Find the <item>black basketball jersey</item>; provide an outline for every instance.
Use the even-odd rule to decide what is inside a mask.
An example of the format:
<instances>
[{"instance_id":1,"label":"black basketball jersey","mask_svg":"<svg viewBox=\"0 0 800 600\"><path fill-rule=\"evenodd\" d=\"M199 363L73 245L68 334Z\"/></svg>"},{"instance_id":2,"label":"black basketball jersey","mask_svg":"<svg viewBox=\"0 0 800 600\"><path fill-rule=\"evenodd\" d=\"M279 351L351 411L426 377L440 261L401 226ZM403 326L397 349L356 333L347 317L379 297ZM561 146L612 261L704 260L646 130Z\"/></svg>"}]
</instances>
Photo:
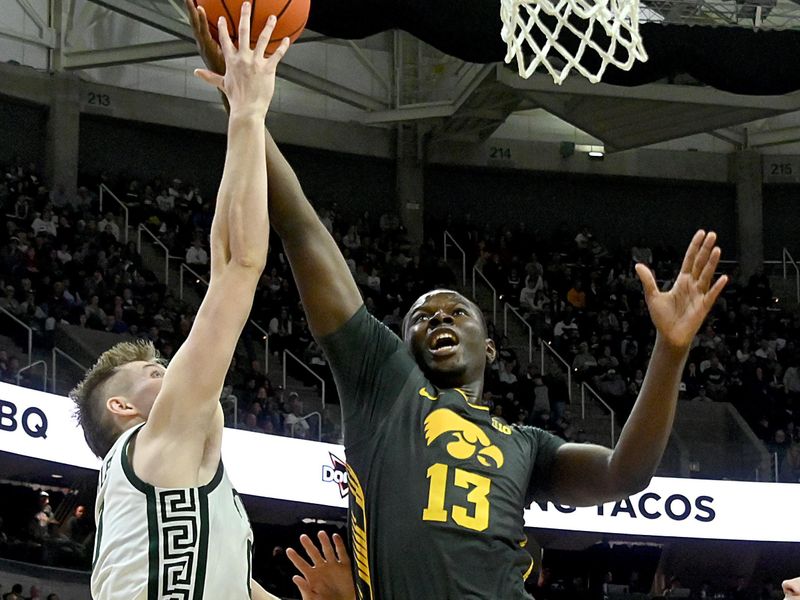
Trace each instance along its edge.
<instances>
[{"instance_id":1,"label":"black basketball jersey","mask_svg":"<svg viewBox=\"0 0 800 600\"><path fill-rule=\"evenodd\" d=\"M322 340L334 373L342 405L350 491L350 525L359 598L385 600L528 599L523 582L534 566L530 554L524 549L523 508L546 492L552 461L562 440L536 428L510 426L492 417L487 407L472 404L460 389L437 389L425 377L402 341L362 308L341 330Z\"/></svg>"}]
</instances>

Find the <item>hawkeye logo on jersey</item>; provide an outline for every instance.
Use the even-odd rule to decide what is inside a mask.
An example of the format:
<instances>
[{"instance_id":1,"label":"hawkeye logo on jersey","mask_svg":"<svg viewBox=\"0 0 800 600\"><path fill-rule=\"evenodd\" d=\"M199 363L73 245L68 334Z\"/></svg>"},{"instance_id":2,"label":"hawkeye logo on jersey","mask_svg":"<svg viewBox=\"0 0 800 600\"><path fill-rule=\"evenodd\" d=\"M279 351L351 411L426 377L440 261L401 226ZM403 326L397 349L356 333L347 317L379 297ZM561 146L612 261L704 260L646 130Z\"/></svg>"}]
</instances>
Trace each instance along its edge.
<instances>
[{"instance_id":1,"label":"hawkeye logo on jersey","mask_svg":"<svg viewBox=\"0 0 800 600\"><path fill-rule=\"evenodd\" d=\"M501 468L504 463L504 457L502 452L497 446L493 445L489 437L480 427L448 409L438 409L431 412L425 420L425 436L428 447L440 437L445 436L450 440L445 447L449 455L456 459L465 460L475 456L481 465Z\"/></svg>"},{"instance_id":2,"label":"hawkeye logo on jersey","mask_svg":"<svg viewBox=\"0 0 800 600\"><path fill-rule=\"evenodd\" d=\"M348 477L346 463L333 454L329 452L331 463L330 465L323 465L322 470L322 481L328 483L335 483L338 485L340 494L342 498L346 497L349 491L348 482Z\"/></svg>"}]
</instances>

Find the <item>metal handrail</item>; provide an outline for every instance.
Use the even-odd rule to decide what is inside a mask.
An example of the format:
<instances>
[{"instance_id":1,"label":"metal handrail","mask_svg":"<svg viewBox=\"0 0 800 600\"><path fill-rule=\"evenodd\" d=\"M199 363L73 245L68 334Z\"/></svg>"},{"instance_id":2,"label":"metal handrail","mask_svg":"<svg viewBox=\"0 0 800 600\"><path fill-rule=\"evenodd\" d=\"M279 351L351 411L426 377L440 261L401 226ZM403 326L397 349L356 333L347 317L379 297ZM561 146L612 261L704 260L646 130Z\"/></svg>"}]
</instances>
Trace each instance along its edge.
<instances>
[{"instance_id":1,"label":"metal handrail","mask_svg":"<svg viewBox=\"0 0 800 600\"><path fill-rule=\"evenodd\" d=\"M185 263L181 263L179 270L179 300L184 301L184 271L186 271L196 278L197 282L201 282L208 287L209 283L205 278L190 267ZM269 333L260 325L252 319L247 322L254 327L258 331L262 334L265 345L265 353L264 368L265 372L269 372L269 362L270 358L269 347Z\"/></svg>"},{"instance_id":2,"label":"metal handrail","mask_svg":"<svg viewBox=\"0 0 800 600\"><path fill-rule=\"evenodd\" d=\"M492 285L483 273L476 267L473 268L472 281L472 295L473 299L477 299L476 286L476 274L480 276L488 287L492 290L492 301L493 307L492 311L493 317L493 323L497 324L497 300L498 296L496 288Z\"/></svg>"},{"instance_id":3,"label":"metal handrail","mask_svg":"<svg viewBox=\"0 0 800 600\"><path fill-rule=\"evenodd\" d=\"M207 286L210 284L205 278L190 267L189 267L187 263L181 263L179 270L179 298L182 302L184 299L184 271L188 271L190 274L196 278L197 282L201 282Z\"/></svg>"},{"instance_id":4,"label":"metal handrail","mask_svg":"<svg viewBox=\"0 0 800 600\"><path fill-rule=\"evenodd\" d=\"M248 320L249 324L253 326L258 332L262 334L262 338L264 342L265 353L264 372L267 373L269 372L269 363L270 359L269 342L269 332L253 320Z\"/></svg>"},{"instance_id":5,"label":"metal handrail","mask_svg":"<svg viewBox=\"0 0 800 600\"><path fill-rule=\"evenodd\" d=\"M124 240L127 245L129 237L128 228L129 230L129 210L126 204L119 199L105 184L100 184L99 193L99 210L102 216L103 210L103 205L104 193L106 193L123 208L124 215Z\"/></svg>"},{"instance_id":6,"label":"metal handrail","mask_svg":"<svg viewBox=\"0 0 800 600\"><path fill-rule=\"evenodd\" d=\"M285 391L287 388L287 356L292 358L315 378L319 380L321 384L321 394L322 408L324 409L326 405L325 401L326 393L326 387L325 380L311 369L311 368L289 350L284 350L283 355L283 379L282 383Z\"/></svg>"},{"instance_id":7,"label":"metal handrail","mask_svg":"<svg viewBox=\"0 0 800 600\"><path fill-rule=\"evenodd\" d=\"M545 350L549 351L554 357L564 365L567 373L568 395L570 405L572 402L572 366L547 342L540 340L541 362L541 367L540 371L543 376L545 372Z\"/></svg>"},{"instance_id":8,"label":"metal handrail","mask_svg":"<svg viewBox=\"0 0 800 600\"><path fill-rule=\"evenodd\" d=\"M448 238L449 238L453 246L457 248L461 254L462 260L462 284L465 288L467 284L466 275L466 253L462 247L448 231L444 231L443 248L443 257L446 264L448 260Z\"/></svg>"},{"instance_id":9,"label":"metal handrail","mask_svg":"<svg viewBox=\"0 0 800 600\"><path fill-rule=\"evenodd\" d=\"M48 371L46 362L44 360L40 360L35 362L31 363L25 367L21 368L16 375L16 382L18 386L21 385L21 377L22 373L31 369L36 366L40 365L43 367L44 375L42 382L42 390L46 392L47 390L47 385Z\"/></svg>"},{"instance_id":10,"label":"metal handrail","mask_svg":"<svg viewBox=\"0 0 800 600\"><path fill-rule=\"evenodd\" d=\"M782 250L782 255L783 277L785 281L787 278L787 265L791 264L795 271L795 280L796 302L800 304L800 268L788 250L785 246Z\"/></svg>"},{"instance_id":11,"label":"metal handrail","mask_svg":"<svg viewBox=\"0 0 800 600\"><path fill-rule=\"evenodd\" d=\"M0 312L5 314L22 327L27 330L28 334L28 363L30 364L32 361L33 335L33 331L31 327L27 325L22 321L10 312L4 308L0 307Z\"/></svg>"},{"instance_id":12,"label":"metal handrail","mask_svg":"<svg viewBox=\"0 0 800 600\"><path fill-rule=\"evenodd\" d=\"M88 368L79 362L67 353L55 346L52 351L52 380L51 391L57 391L57 379L56 356L60 355L82 370L87 372Z\"/></svg>"},{"instance_id":13,"label":"metal handrail","mask_svg":"<svg viewBox=\"0 0 800 600\"><path fill-rule=\"evenodd\" d=\"M146 232L156 244L164 250L165 256L165 276L164 283L167 287L169 283L169 261L170 255L169 250L144 224L140 224L138 228L137 241L137 251L141 256L142 250L142 232Z\"/></svg>"},{"instance_id":14,"label":"metal handrail","mask_svg":"<svg viewBox=\"0 0 800 600\"><path fill-rule=\"evenodd\" d=\"M778 482L780 478L779 463L779 457L777 451L772 454L771 460L773 468L773 482Z\"/></svg>"},{"instance_id":15,"label":"metal handrail","mask_svg":"<svg viewBox=\"0 0 800 600\"><path fill-rule=\"evenodd\" d=\"M504 335L508 336L508 319L507 315L509 310L517 317L528 330L528 345L529 363L533 361L533 340L534 336L533 332L533 328L524 317L520 314L518 310L513 307L509 303L505 303L504 310Z\"/></svg>"},{"instance_id":16,"label":"metal handrail","mask_svg":"<svg viewBox=\"0 0 800 600\"><path fill-rule=\"evenodd\" d=\"M308 424L308 419L313 416L318 416L318 432L317 441L321 441L322 425L322 417L321 413L317 411L310 412L297 420L304 421ZM298 423L293 423L290 431L291 437L295 438L295 428Z\"/></svg>"},{"instance_id":17,"label":"metal handrail","mask_svg":"<svg viewBox=\"0 0 800 600\"><path fill-rule=\"evenodd\" d=\"M585 404L586 392L587 390L610 412L611 420L610 418L611 426L611 448L614 448L616 444L616 437L615 424L616 414L609 404L605 402L595 390L584 381L581 385L581 409L582 419L585 419Z\"/></svg>"}]
</instances>

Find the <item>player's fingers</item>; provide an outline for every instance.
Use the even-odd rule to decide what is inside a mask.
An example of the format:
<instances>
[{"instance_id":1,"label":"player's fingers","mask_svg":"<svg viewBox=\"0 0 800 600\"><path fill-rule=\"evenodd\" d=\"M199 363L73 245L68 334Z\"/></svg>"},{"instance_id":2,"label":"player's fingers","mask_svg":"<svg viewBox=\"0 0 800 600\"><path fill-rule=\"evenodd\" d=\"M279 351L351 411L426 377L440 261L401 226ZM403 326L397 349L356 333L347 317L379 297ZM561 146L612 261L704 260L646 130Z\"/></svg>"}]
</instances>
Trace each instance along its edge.
<instances>
[{"instance_id":1,"label":"player's fingers","mask_svg":"<svg viewBox=\"0 0 800 600\"><path fill-rule=\"evenodd\" d=\"M336 550L337 557L339 561L344 565L350 566L350 560L343 538L338 534L333 534L333 540Z\"/></svg>"},{"instance_id":2,"label":"player's fingers","mask_svg":"<svg viewBox=\"0 0 800 600\"><path fill-rule=\"evenodd\" d=\"M218 30L220 45L222 49L223 53L226 58L236 53L236 49L231 39L227 22L224 16L220 16L218 20Z\"/></svg>"},{"instance_id":3,"label":"player's fingers","mask_svg":"<svg viewBox=\"0 0 800 600\"><path fill-rule=\"evenodd\" d=\"M282 40L280 44L276 50L270 55L269 60L272 63L278 63L282 59L289 47L291 42L289 38L285 36Z\"/></svg>"},{"instance_id":4,"label":"player's fingers","mask_svg":"<svg viewBox=\"0 0 800 600\"><path fill-rule=\"evenodd\" d=\"M310 586L306 580L302 577L296 575L292 577L293 584L294 582L301 594L303 600L311 600L313 597L313 592Z\"/></svg>"},{"instance_id":5,"label":"player's fingers","mask_svg":"<svg viewBox=\"0 0 800 600\"><path fill-rule=\"evenodd\" d=\"M703 269L707 262L716 243L716 233L712 231L706 234L701 246L696 255L692 270L692 275L694 279L699 279Z\"/></svg>"},{"instance_id":6,"label":"player's fingers","mask_svg":"<svg viewBox=\"0 0 800 600\"><path fill-rule=\"evenodd\" d=\"M185 0L185 4L190 23L196 35L199 30L199 19L197 6L195 4L195 0Z\"/></svg>"},{"instance_id":7,"label":"player's fingers","mask_svg":"<svg viewBox=\"0 0 800 600\"><path fill-rule=\"evenodd\" d=\"M681 273L691 273L692 267L694 263L696 255L700 248L705 237L705 232L702 230L698 230L694 235L686 252L681 268Z\"/></svg>"},{"instance_id":8,"label":"player's fingers","mask_svg":"<svg viewBox=\"0 0 800 600\"><path fill-rule=\"evenodd\" d=\"M268 18L264 27L260 34L254 51L257 57L262 58L265 56L266 50L269 43L277 21L275 15L270 15Z\"/></svg>"},{"instance_id":9,"label":"player's fingers","mask_svg":"<svg viewBox=\"0 0 800 600\"><path fill-rule=\"evenodd\" d=\"M704 302L707 310L710 310L716 302L718 298L728 281L728 275L724 275L719 278L705 295Z\"/></svg>"},{"instance_id":10,"label":"player's fingers","mask_svg":"<svg viewBox=\"0 0 800 600\"><path fill-rule=\"evenodd\" d=\"M210 30L207 15L203 7L198 7L197 14L199 25L199 32L201 37L205 40L209 40L214 43L215 43L210 33Z\"/></svg>"},{"instance_id":11,"label":"player's fingers","mask_svg":"<svg viewBox=\"0 0 800 600\"><path fill-rule=\"evenodd\" d=\"M224 77L206 69L196 69L193 74L199 78L224 92Z\"/></svg>"},{"instance_id":12,"label":"player's fingers","mask_svg":"<svg viewBox=\"0 0 800 600\"><path fill-rule=\"evenodd\" d=\"M251 3L248 1L241 4L241 12L239 22L239 29L238 33L239 39L239 51L250 50L250 24L252 8L251 7Z\"/></svg>"},{"instance_id":13,"label":"player's fingers","mask_svg":"<svg viewBox=\"0 0 800 600\"><path fill-rule=\"evenodd\" d=\"M306 577L310 574L314 567L306 561L299 553L292 548L288 548L286 551L286 555L298 571Z\"/></svg>"},{"instance_id":14,"label":"player's fingers","mask_svg":"<svg viewBox=\"0 0 800 600\"><path fill-rule=\"evenodd\" d=\"M311 560L314 566L321 564L325 562L325 560L309 536L303 534L300 538L301 543Z\"/></svg>"},{"instance_id":15,"label":"player's fingers","mask_svg":"<svg viewBox=\"0 0 800 600\"><path fill-rule=\"evenodd\" d=\"M698 281L702 290L706 291L710 287L713 276L719 264L721 257L721 249L718 247L714 247L711 251L709 256L704 266L703 267Z\"/></svg>"},{"instance_id":16,"label":"player's fingers","mask_svg":"<svg viewBox=\"0 0 800 600\"><path fill-rule=\"evenodd\" d=\"M645 265L639 262L635 267L635 271L643 286L645 296L649 298L659 293L658 287L652 271Z\"/></svg>"},{"instance_id":17,"label":"player's fingers","mask_svg":"<svg viewBox=\"0 0 800 600\"><path fill-rule=\"evenodd\" d=\"M337 558L335 554L334 549L329 536L325 531L319 531L317 535L319 540L323 555L325 560L329 562L337 562Z\"/></svg>"}]
</instances>

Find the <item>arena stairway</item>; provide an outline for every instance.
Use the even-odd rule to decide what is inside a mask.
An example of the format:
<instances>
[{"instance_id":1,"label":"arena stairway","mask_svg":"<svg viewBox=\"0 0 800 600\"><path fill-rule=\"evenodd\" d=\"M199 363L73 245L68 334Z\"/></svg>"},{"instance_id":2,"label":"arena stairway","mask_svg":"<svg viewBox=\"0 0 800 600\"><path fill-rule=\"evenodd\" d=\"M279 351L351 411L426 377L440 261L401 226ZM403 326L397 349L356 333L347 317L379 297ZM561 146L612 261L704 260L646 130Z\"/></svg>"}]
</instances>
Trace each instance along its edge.
<instances>
[{"instance_id":1,"label":"arena stairway","mask_svg":"<svg viewBox=\"0 0 800 600\"><path fill-rule=\"evenodd\" d=\"M144 267L156 274L160 282L165 284L168 292L188 305L195 308L199 307L205 292L205 284L185 267L182 256L170 256L166 267L166 251L149 234L142 233L141 256ZM238 344L235 356L239 364L250 364L252 360L258 360L262 366L267 365L266 374L274 389L283 385L283 357L272 353L267 358L263 344L263 332L255 327L268 331L268 324L248 322ZM323 426L323 437L336 436L335 431L340 430L341 419L338 405L330 405L323 407L323 402L317 386L309 385L300 378L291 376L294 369L290 368L287 373L285 394L296 391L304 403L304 414L309 415L319 414L327 427ZM316 430L316 416L309 416L312 430ZM138 235L138 226L131 228L130 236ZM245 336L250 338L251 343L247 344L243 341ZM231 415L225 422L230 424L232 417L232 410Z\"/></svg>"}]
</instances>

